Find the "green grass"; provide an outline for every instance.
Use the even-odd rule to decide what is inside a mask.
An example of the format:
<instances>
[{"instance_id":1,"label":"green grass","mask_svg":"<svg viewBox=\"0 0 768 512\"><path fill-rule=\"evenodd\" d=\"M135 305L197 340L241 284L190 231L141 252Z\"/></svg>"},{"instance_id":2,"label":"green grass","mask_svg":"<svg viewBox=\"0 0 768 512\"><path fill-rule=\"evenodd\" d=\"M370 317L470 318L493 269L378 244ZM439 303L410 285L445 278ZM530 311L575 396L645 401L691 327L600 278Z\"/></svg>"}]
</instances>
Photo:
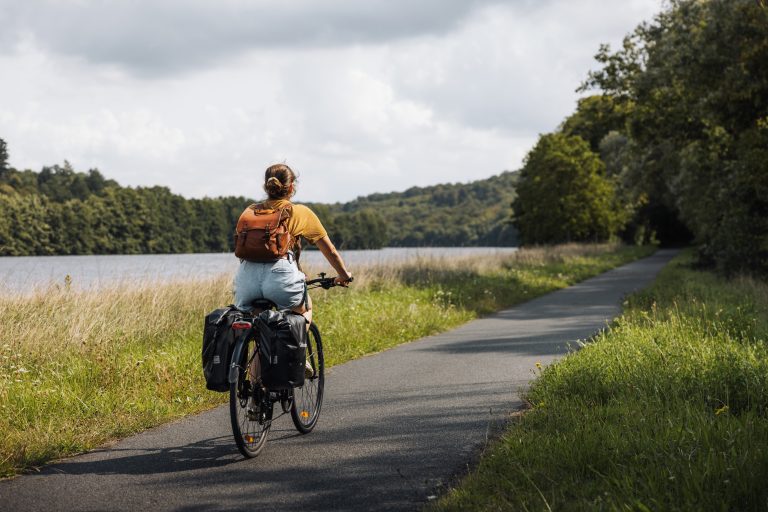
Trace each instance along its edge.
<instances>
[{"instance_id":1,"label":"green grass","mask_svg":"<svg viewBox=\"0 0 768 512\"><path fill-rule=\"evenodd\" d=\"M223 403L227 395L206 391L199 362L203 315L231 301L229 276L214 279L167 284L137 283L94 292L59 287L31 297L0 297L0 476L10 476L54 459L87 450L103 443ZM351 289L314 293L315 319L322 330L328 364L334 365L459 325L473 318L565 286L652 252L652 248L568 245L554 248L524 250L511 257L492 256L473 260L422 260L399 266L362 268Z\"/></svg>"},{"instance_id":2,"label":"green grass","mask_svg":"<svg viewBox=\"0 0 768 512\"><path fill-rule=\"evenodd\" d=\"M502 439L484 454L478 468L434 507L445 510L768 510L768 283L747 279L725 280L690 267L690 255L684 254L667 267L649 290L635 295L626 303L624 315L609 330L563 360L545 369L526 394L532 408L515 420Z\"/></svg>"}]
</instances>

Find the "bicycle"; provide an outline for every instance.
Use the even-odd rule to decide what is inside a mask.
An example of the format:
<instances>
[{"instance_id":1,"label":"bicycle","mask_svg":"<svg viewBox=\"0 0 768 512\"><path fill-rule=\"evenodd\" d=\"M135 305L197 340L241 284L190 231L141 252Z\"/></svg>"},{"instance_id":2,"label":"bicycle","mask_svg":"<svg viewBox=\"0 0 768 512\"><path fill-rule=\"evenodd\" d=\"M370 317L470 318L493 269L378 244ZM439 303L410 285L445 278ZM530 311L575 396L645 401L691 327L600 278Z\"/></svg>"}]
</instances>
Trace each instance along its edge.
<instances>
[{"instance_id":1,"label":"bicycle","mask_svg":"<svg viewBox=\"0 0 768 512\"><path fill-rule=\"evenodd\" d=\"M263 321L257 316L263 310L276 309L276 305L268 299L258 299L253 302L254 314L240 314L231 325L234 330L239 331L234 346L229 373L230 393L230 418L235 442L240 452L247 458L256 457L264 447L273 419L274 405L279 401L284 415L290 413L295 428L302 434L308 434L314 429L318 421L322 404L324 387L324 360L322 342L318 327L314 322L310 324L307 337L305 380L303 386L274 391L263 388L255 369L259 364L259 322ZM333 277L325 278L325 273L321 273L319 278L308 280L306 284L308 290L321 287L327 289L337 286Z\"/></svg>"}]
</instances>

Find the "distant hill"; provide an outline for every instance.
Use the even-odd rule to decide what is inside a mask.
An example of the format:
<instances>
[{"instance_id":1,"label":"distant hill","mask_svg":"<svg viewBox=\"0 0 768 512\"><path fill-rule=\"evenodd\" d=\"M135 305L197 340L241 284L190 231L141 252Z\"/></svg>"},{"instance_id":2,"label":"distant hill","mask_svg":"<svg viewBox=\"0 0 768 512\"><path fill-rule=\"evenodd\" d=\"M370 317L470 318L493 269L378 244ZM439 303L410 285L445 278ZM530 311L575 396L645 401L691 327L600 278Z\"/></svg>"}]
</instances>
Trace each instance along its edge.
<instances>
[{"instance_id":1,"label":"distant hill","mask_svg":"<svg viewBox=\"0 0 768 512\"><path fill-rule=\"evenodd\" d=\"M373 246L508 246L517 244L517 233L510 224L511 210L510 204L514 197L518 172L504 172L499 175L465 184L442 184L424 187L413 187L403 192L377 193L361 197L347 203L323 204L311 204L327 225L332 237L341 246L359 247L367 245L360 237L365 235ZM373 230L376 236L372 237L356 229L358 225L374 226L378 224L384 226ZM382 245L380 239L387 239Z\"/></svg>"},{"instance_id":2,"label":"distant hill","mask_svg":"<svg viewBox=\"0 0 768 512\"><path fill-rule=\"evenodd\" d=\"M232 250L234 225L242 209L254 200L242 197L187 199L163 187L123 187L94 170L79 173L66 165L47 167L40 172L17 170L0 165L0 255L187 253L192 252L223 252ZM377 193L345 203L327 204L309 203L318 214L338 247L345 249L372 249L387 246L505 246L517 244L516 232L509 222L517 173L505 172L500 175L466 184L445 184L426 187L413 187L403 192Z\"/></svg>"}]
</instances>

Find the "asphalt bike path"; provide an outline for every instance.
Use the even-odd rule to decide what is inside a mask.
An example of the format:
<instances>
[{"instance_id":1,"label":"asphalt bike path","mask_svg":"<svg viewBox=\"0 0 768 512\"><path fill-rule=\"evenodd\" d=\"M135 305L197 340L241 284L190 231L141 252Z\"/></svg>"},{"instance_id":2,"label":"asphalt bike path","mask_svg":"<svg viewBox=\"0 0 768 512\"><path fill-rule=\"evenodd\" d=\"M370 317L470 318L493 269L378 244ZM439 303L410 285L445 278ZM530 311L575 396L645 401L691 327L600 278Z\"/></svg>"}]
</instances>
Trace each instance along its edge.
<instances>
[{"instance_id":1,"label":"asphalt bike path","mask_svg":"<svg viewBox=\"0 0 768 512\"><path fill-rule=\"evenodd\" d=\"M173 510L178 511L233 510L285 511L308 510L418 510L463 475L488 440L522 404L520 394L535 375L536 362L546 366L577 347L576 341L588 338L619 314L624 296L648 285L675 253L665 250L565 289L438 334L327 370L324 403L318 426L308 436L297 433L288 414L275 420L264 451L256 459L243 459L233 442L227 405L144 432L110 446L45 467L41 472L0 482L0 511L48 510ZM333 351L333 340L326 340L326 350Z\"/></svg>"}]
</instances>

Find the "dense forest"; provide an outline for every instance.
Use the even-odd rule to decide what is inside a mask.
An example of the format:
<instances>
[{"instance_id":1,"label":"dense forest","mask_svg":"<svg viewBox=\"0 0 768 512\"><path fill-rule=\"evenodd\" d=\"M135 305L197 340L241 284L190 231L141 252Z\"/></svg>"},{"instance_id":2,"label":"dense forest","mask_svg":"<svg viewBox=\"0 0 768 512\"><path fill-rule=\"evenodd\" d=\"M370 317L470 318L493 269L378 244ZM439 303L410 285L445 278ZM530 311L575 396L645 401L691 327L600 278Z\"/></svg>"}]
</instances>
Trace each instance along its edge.
<instances>
[{"instance_id":1,"label":"dense forest","mask_svg":"<svg viewBox=\"0 0 768 512\"><path fill-rule=\"evenodd\" d=\"M334 240L339 240L342 246L365 247L371 242L376 246L509 246L517 244L517 234L510 222L510 203L515 198L516 172L505 172L500 175L466 184L444 184L426 187L413 187L403 192L379 193L361 197L348 203L327 205L311 204L326 224ZM371 231L372 224L378 226Z\"/></svg>"},{"instance_id":2,"label":"dense forest","mask_svg":"<svg viewBox=\"0 0 768 512\"><path fill-rule=\"evenodd\" d=\"M227 252L233 249L233 231L238 216L253 199L242 197L187 199L163 187L123 187L94 169L78 173L67 163L44 168L39 172L8 167L8 151L5 142L0 138L0 255L50 255ZM386 246L441 246L512 245L516 243L516 232L509 223L510 203L514 196L515 173L508 173L472 183L413 188L401 193L375 194L342 204L310 204L320 217L338 247L348 249L371 249Z\"/></svg>"},{"instance_id":3,"label":"dense forest","mask_svg":"<svg viewBox=\"0 0 768 512\"><path fill-rule=\"evenodd\" d=\"M577 108L554 133L543 135L529 154L520 173L513 218L524 243L549 243L570 240L600 240L618 236L633 242L659 241L670 246L694 242L698 247L700 264L716 267L722 272L768 274L768 10L763 2L751 0L672 0L652 22L643 24L625 38L618 51L603 45L596 56L600 69L591 72L580 90L597 90L598 94L580 99Z\"/></svg>"}]
</instances>

